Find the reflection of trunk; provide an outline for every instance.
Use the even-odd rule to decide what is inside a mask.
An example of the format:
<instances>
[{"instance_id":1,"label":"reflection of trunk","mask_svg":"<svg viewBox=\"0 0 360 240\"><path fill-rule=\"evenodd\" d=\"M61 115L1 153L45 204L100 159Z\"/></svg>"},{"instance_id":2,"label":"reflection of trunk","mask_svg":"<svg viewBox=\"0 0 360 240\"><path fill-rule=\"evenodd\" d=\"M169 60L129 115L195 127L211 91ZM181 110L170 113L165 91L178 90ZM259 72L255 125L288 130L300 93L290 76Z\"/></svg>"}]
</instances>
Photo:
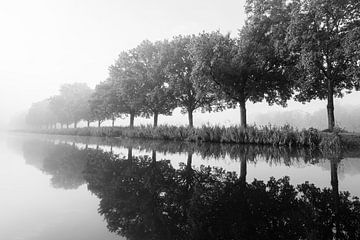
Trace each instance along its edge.
<instances>
[{"instance_id":1,"label":"reflection of trunk","mask_svg":"<svg viewBox=\"0 0 360 240\"><path fill-rule=\"evenodd\" d=\"M188 109L188 113L189 127L191 127L192 129L193 125L193 110L192 109Z\"/></svg>"},{"instance_id":2,"label":"reflection of trunk","mask_svg":"<svg viewBox=\"0 0 360 240\"><path fill-rule=\"evenodd\" d=\"M132 147L129 147L128 150L128 160L132 161L133 156L132 155Z\"/></svg>"},{"instance_id":3,"label":"reflection of trunk","mask_svg":"<svg viewBox=\"0 0 360 240\"><path fill-rule=\"evenodd\" d=\"M130 128L133 128L134 126L134 122L135 114L131 113L130 116Z\"/></svg>"},{"instance_id":4,"label":"reflection of trunk","mask_svg":"<svg viewBox=\"0 0 360 240\"><path fill-rule=\"evenodd\" d=\"M244 100L240 102L240 121L241 127L242 127L246 128L247 126L246 111L246 101Z\"/></svg>"},{"instance_id":5,"label":"reflection of trunk","mask_svg":"<svg viewBox=\"0 0 360 240\"><path fill-rule=\"evenodd\" d=\"M158 113L156 112L154 112L154 121L153 126L156 127L157 127L158 123Z\"/></svg>"},{"instance_id":6,"label":"reflection of trunk","mask_svg":"<svg viewBox=\"0 0 360 240\"><path fill-rule=\"evenodd\" d=\"M336 159L331 159L331 180L333 199L333 207L335 226L335 238L333 239L340 239L340 231L339 210L340 201L339 197L338 178L338 172L337 174L338 166L338 160Z\"/></svg>"},{"instance_id":7,"label":"reflection of trunk","mask_svg":"<svg viewBox=\"0 0 360 240\"><path fill-rule=\"evenodd\" d=\"M334 108L334 96L333 98L334 92L333 81L329 79L328 80L328 84L327 88L328 92L327 100L328 100L327 106L328 124L328 129L331 131L333 131L335 123Z\"/></svg>"},{"instance_id":8,"label":"reflection of trunk","mask_svg":"<svg viewBox=\"0 0 360 240\"><path fill-rule=\"evenodd\" d=\"M156 162L156 152L154 149L152 152L152 161L155 162Z\"/></svg>"},{"instance_id":9,"label":"reflection of trunk","mask_svg":"<svg viewBox=\"0 0 360 240\"><path fill-rule=\"evenodd\" d=\"M187 170L191 170L192 168L191 163L192 165L192 155L194 155L190 152L189 151L187 158L187 163L186 168Z\"/></svg>"},{"instance_id":10,"label":"reflection of trunk","mask_svg":"<svg viewBox=\"0 0 360 240\"><path fill-rule=\"evenodd\" d=\"M239 178L241 183L244 184L246 183L247 167L247 158L246 153L240 157L240 176Z\"/></svg>"}]
</instances>

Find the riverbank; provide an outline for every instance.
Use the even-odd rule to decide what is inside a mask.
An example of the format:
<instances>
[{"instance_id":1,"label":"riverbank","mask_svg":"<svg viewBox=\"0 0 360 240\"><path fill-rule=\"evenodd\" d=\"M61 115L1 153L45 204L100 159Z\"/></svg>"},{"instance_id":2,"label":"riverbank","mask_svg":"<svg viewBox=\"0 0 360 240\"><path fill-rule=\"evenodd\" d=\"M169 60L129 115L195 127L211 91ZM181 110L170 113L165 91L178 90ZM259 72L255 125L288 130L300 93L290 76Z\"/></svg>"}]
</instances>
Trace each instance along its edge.
<instances>
[{"instance_id":1,"label":"riverbank","mask_svg":"<svg viewBox=\"0 0 360 240\"><path fill-rule=\"evenodd\" d=\"M148 126L143 126L131 128L127 127L101 127L55 129L38 129L26 130L22 132L58 135L88 136L101 137L118 137L137 138L163 140L199 142L227 143L244 144L251 144L281 146L294 147L329 148L336 150L345 146L360 146L360 135L347 134L343 133L326 133L312 128L299 130L288 125L281 127L265 126L263 127L251 126L245 129L237 126L228 127L212 126L203 126L199 128L179 127L163 125L155 128Z\"/></svg>"}]
</instances>

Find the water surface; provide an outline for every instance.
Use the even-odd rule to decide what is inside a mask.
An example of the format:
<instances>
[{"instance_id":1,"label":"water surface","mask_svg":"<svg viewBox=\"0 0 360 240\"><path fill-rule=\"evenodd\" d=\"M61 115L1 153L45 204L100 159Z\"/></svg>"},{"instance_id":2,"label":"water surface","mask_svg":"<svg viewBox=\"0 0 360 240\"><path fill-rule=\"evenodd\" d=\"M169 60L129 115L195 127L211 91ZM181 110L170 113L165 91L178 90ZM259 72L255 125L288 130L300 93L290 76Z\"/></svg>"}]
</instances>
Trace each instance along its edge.
<instances>
[{"instance_id":1,"label":"water surface","mask_svg":"<svg viewBox=\"0 0 360 240\"><path fill-rule=\"evenodd\" d=\"M257 146L226 145L120 139L111 139L34 135L8 134L0 138L0 206L2 214L0 221L0 239L232 239L236 238L253 239L356 239L359 235L360 208L351 197L360 195L360 155L357 150L339 153L314 151L307 149L292 149ZM352 196L347 196L343 191L347 191Z\"/></svg>"}]
</instances>

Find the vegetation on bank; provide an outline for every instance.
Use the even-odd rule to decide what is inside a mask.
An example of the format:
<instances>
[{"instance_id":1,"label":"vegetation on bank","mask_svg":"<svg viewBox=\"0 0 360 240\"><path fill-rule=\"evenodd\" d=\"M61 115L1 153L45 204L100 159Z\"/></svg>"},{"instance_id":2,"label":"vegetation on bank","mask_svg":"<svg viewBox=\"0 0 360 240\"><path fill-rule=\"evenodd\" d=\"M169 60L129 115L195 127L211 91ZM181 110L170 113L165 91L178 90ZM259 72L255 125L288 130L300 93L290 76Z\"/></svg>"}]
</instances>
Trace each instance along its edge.
<instances>
[{"instance_id":1,"label":"vegetation on bank","mask_svg":"<svg viewBox=\"0 0 360 240\"><path fill-rule=\"evenodd\" d=\"M273 145L274 146L298 147L325 148L339 150L343 145L338 133L325 133L312 128L299 130L288 125L282 127L266 126L261 127L253 126L249 126L245 128L238 126L225 127L215 126L203 126L199 128L193 128L181 126L179 127L162 125L155 128L151 126L141 126L132 128L126 127L103 127L97 128L93 127L77 128L55 129L40 129L32 130L30 132L59 135L89 136L100 137L120 137L135 138L178 141L201 142L244 144Z\"/></svg>"}]
</instances>

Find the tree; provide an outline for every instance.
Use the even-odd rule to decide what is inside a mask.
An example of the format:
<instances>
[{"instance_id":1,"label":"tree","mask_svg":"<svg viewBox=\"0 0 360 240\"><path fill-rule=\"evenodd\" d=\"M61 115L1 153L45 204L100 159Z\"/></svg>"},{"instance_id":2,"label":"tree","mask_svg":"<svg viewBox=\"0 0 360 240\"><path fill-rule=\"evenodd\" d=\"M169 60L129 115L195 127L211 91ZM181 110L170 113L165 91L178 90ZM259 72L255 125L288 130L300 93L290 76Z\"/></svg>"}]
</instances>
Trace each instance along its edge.
<instances>
[{"instance_id":1,"label":"tree","mask_svg":"<svg viewBox=\"0 0 360 240\"><path fill-rule=\"evenodd\" d=\"M43 126L49 127L54 124L56 123L55 116L51 110L50 109L50 102L49 98L44 100L33 104L32 105L29 110L26 117L26 122L31 125L39 127L45 127Z\"/></svg>"},{"instance_id":2,"label":"tree","mask_svg":"<svg viewBox=\"0 0 360 240\"><path fill-rule=\"evenodd\" d=\"M98 126L99 128L102 122L109 118L113 119L113 124L115 118L118 114L114 85L112 79L108 79L100 83L95 87L95 90L90 99L90 108L91 114L93 119L98 121Z\"/></svg>"},{"instance_id":3,"label":"tree","mask_svg":"<svg viewBox=\"0 0 360 240\"><path fill-rule=\"evenodd\" d=\"M65 84L61 86L60 90L60 94L64 100L65 108L68 113L71 120L74 124L75 129L79 121L87 117L87 113L89 101L92 91L85 83L74 83L72 84Z\"/></svg>"},{"instance_id":4,"label":"tree","mask_svg":"<svg viewBox=\"0 0 360 240\"><path fill-rule=\"evenodd\" d=\"M70 114L66 107L66 105L64 97L60 95L56 95L56 96L51 97L50 102L50 108L54 115L55 115L56 121L56 122L60 123L60 124L62 128L65 123L67 126L68 127L71 120Z\"/></svg>"},{"instance_id":5,"label":"tree","mask_svg":"<svg viewBox=\"0 0 360 240\"><path fill-rule=\"evenodd\" d=\"M288 77L289 69L287 60L284 56L286 52L280 52L284 49L279 45L282 37L280 33L285 32L286 28L280 24L284 19L285 5L277 6L277 11L272 11L272 5L263 5L263 11L267 10L270 12L265 16L259 16L257 9L251 8L248 4L247 11L249 17L245 25L241 30L238 38L231 38L230 34L224 35L219 32L203 33L193 40L190 49L192 57L196 64L194 72L199 75L207 76L203 80L212 82L211 84L218 86L220 91L220 95L224 95L231 108L236 104L240 104L241 126L246 127L247 123L246 116L246 102L249 101L256 103L264 100L271 105L275 103L285 106L287 100L292 96L292 84ZM256 1L248 1L249 4ZM277 24L276 28L272 27Z\"/></svg>"},{"instance_id":6,"label":"tree","mask_svg":"<svg viewBox=\"0 0 360 240\"><path fill-rule=\"evenodd\" d=\"M341 97L355 89L359 89L360 85L359 78L359 72L358 49L360 39L354 36L359 36L360 18L360 2L356 0L328 1L329 0L309 0L307 1L296 1L293 9L290 27L288 37L288 43L293 55L297 58L297 70L295 75L297 82L297 91L296 100L303 102L310 101L314 99L327 100L328 129L332 131L335 125L334 104L334 97Z\"/></svg>"},{"instance_id":7,"label":"tree","mask_svg":"<svg viewBox=\"0 0 360 240\"><path fill-rule=\"evenodd\" d=\"M174 93L174 94L182 113L188 113L189 126L193 128L193 113L195 110L200 108L204 111L211 111L220 109L216 95L210 85L204 83L199 80L203 77L192 74L194 66L194 64L190 57L190 54L188 50L188 46L193 38L192 36L176 36L170 43L169 60L166 69L167 74L170 79L170 87Z\"/></svg>"},{"instance_id":8,"label":"tree","mask_svg":"<svg viewBox=\"0 0 360 240\"><path fill-rule=\"evenodd\" d=\"M169 86L169 79L167 76L165 69L169 56L168 52L169 50L169 43L166 41L160 42L160 41L153 43L149 41L143 41L135 50L138 56L138 62L143 70L145 85L146 90L143 110L146 116L153 116L154 120L154 127L156 127L158 123L158 114L171 115L172 111L176 106L176 100L174 96L174 93Z\"/></svg>"},{"instance_id":9,"label":"tree","mask_svg":"<svg viewBox=\"0 0 360 240\"><path fill-rule=\"evenodd\" d=\"M113 82L117 101L117 109L119 113L128 114L130 115L130 128L133 128L134 124L134 120L135 116L141 115L144 104L146 92L145 85L145 73L140 62L139 61L139 57L135 49L126 52L125 51L120 54L115 64L110 66L109 71L110 78Z\"/></svg>"}]
</instances>

